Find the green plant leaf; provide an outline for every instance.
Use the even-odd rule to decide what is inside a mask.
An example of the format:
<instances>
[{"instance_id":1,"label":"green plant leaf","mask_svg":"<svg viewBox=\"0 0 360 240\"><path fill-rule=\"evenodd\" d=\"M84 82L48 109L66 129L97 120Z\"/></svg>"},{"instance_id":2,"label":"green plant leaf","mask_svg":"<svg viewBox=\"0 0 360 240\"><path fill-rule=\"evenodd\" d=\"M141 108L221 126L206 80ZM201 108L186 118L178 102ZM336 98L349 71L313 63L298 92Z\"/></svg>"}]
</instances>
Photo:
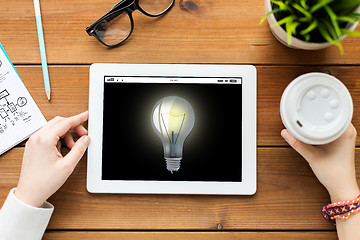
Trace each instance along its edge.
<instances>
[{"instance_id":1,"label":"green plant leaf","mask_svg":"<svg viewBox=\"0 0 360 240\"><path fill-rule=\"evenodd\" d=\"M310 9L310 13L313 13L319 9L323 7L328 5L330 3L334 1L335 0L319 0L317 4L313 5Z\"/></svg>"},{"instance_id":2,"label":"green plant leaf","mask_svg":"<svg viewBox=\"0 0 360 240\"><path fill-rule=\"evenodd\" d=\"M280 11L280 9L278 8L275 9L269 12L260 20L259 24L261 24L266 20L268 16L272 14Z\"/></svg>"},{"instance_id":3,"label":"green plant leaf","mask_svg":"<svg viewBox=\"0 0 360 240\"><path fill-rule=\"evenodd\" d=\"M338 14L344 15L348 15L354 12L358 8L360 4L360 0L336 0L330 4L330 7Z\"/></svg>"},{"instance_id":4,"label":"green plant leaf","mask_svg":"<svg viewBox=\"0 0 360 240\"><path fill-rule=\"evenodd\" d=\"M338 39L338 37L334 28L334 26L327 21L323 21L323 24L328 32L334 40Z\"/></svg>"},{"instance_id":5,"label":"green plant leaf","mask_svg":"<svg viewBox=\"0 0 360 240\"><path fill-rule=\"evenodd\" d=\"M311 13L309 12L305 9L296 3L293 3L292 6L304 15L307 19L311 19L312 17Z\"/></svg>"},{"instance_id":6,"label":"green plant leaf","mask_svg":"<svg viewBox=\"0 0 360 240\"><path fill-rule=\"evenodd\" d=\"M318 28L320 33L324 38L327 41L338 47L342 55L344 52L344 51L341 43L337 41L333 40L327 31L325 26L324 25L319 23Z\"/></svg>"},{"instance_id":7,"label":"green plant leaf","mask_svg":"<svg viewBox=\"0 0 360 240\"><path fill-rule=\"evenodd\" d=\"M338 16L337 19L338 21L347 22L353 23L353 24L357 22L355 21L354 18L349 17L345 16Z\"/></svg>"},{"instance_id":8,"label":"green plant leaf","mask_svg":"<svg viewBox=\"0 0 360 240\"><path fill-rule=\"evenodd\" d=\"M332 38L327 30L326 26L323 25L323 23L319 23L318 28L320 33L324 38L327 41L333 44L335 44L335 40L332 39L334 38Z\"/></svg>"},{"instance_id":9,"label":"green plant leaf","mask_svg":"<svg viewBox=\"0 0 360 240\"><path fill-rule=\"evenodd\" d=\"M313 30L318 26L318 22L315 18L308 27L300 32L300 34L304 36L305 35L306 35Z\"/></svg>"},{"instance_id":10,"label":"green plant leaf","mask_svg":"<svg viewBox=\"0 0 360 240\"><path fill-rule=\"evenodd\" d=\"M287 10L288 8L288 4L282 0L271 0L271 2L277 5L278 5L280 10Z\"/></svg>"},{"instance_id":11,"label":"green plant leaf","mask_svg":"<svg viewBox=\"0 0 360 240\"><path fill-rule=\"evenodd\" d=\"M286 23L287 39L287 44L290 45L292 44L292 31L290 27L290 23L289 21L287 22Z\"/></svg>"},{"instance_id":12,"label":"green plant leaf","mask_svg":"<svg viewBox=\"0 0 360 240\"><path fill-rule=\"evenodd\" d=\"M301 17L303 18L298 18L298 21L301 22L309 22L309 19L305 17Z\"/></svg>"},{"instance_id":13,"label":"green plant leaf","mask_svg":"<svg viewBox=\"0 0 360 240\"><path fill-rule=\"evenodd\" d=\"M288 45L291 45L292 43L292 37L295 33L296 35L296 30L297 26L301 23L297 22L287 21L285 26L286 26L287 37L287 41Z\"/></svg>"},{"instance_id":14,"label":"green plant leaf","mask_svg":"<svg viewBox=\"0 0 360 240\"><path fill-rule=\"evenodd\" d=\"M310 38L311 38L310 34L306 34L302 36L305 38L305 41L309 42Z\"/></svg>"},{"instance_id":15,"label":"green plant leaf","mask_svg":"<svg viewBox=\"0 0 360 240\"><path fill-rule=\"evenodd\" d=\"M341 31L343 35L354 36L360 37L360 32L356 31L352 31L348 29L341 29Z\"/></svg>"},{"instance_id":16,"label":"green plant leaf","mask_svg":"<svg viewBox=\"0 0 360 240\"><path fill-rule=\"evenodd\" d=\"M339 26L337 22L337 17L330 7L328 6L324 6L324 8L329 15L329 16L334 27L336 33L338 37L339 38L340 38L342 34L341 33Z\"/></svg>"},{"instance_id":17,"label":"green plant leaf","mask_svg":"<svg viewBox=\"0 0 360 240\"><path fill-rule=\"evenodd\" d=\"M276 23L270 26L273 27L274 27L285 24L289 22L291 22L297 17L295 16L291 15L289 16L284 18Z\"/></svg>"},{"instance_id":18,"label":"green plant leaf","mask_svg":"<svg viewBox=\"0 0 360 240\"><path fill-rule=\"evenodd\" d=\"M307 0L300 0L300 3L303 8L307 10L309 10L309 7L306 3Z\"/></svg>"},{"instance_id":19,"label":"green plant leaf","mask_svg":"<svg viewBox=\"0 0 360 240\"><path fill-rule=\"evenodd\" d=\"M349 17L351 17L355 19L360 19L360 13L357 13L355 12L349 15Z\"/></svg>"},{"instance_id":20,"label":"green plant leaf","mask_svg":"<svg viewBox=\"0 0 360 240\"><path fill-rule=\"evenodd\" d=\"M297 33L296 29L299 25L301 23L297 22L293 22L289 24L290 30L292 34L292 35L296 35Z\"/></svg>"}]
</instances>

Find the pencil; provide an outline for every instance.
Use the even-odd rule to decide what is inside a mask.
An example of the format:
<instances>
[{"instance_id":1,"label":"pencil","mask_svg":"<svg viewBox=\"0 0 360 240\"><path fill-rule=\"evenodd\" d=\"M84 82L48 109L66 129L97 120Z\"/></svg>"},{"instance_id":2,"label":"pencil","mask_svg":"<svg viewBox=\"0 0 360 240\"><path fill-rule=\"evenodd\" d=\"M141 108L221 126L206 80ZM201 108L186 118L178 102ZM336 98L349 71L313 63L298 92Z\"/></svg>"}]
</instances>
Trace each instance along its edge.
<instances>
[{"instance_id":1,"label":"pencil","mask_svg":"<svg viewBox=\"0 0 360 240\"><path fill-rule=\"evenodd\" d=\"M46 95L48 99L49 102L50 100L51 91L50 84L46 55L44 38L43 31L41 15L40 6L39 0L34 0L34 4L36 21L38 36L40 51L41 59L43 74L45 90Z\"/></svg>"}]
</instances>

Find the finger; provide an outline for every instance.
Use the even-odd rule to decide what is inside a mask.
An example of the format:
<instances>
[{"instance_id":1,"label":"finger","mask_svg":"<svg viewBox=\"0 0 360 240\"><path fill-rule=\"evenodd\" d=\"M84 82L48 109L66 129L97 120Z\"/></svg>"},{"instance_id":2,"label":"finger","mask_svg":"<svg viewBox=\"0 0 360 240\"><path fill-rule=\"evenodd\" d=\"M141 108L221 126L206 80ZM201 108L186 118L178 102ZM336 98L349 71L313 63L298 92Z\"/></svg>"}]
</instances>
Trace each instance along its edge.
<instances>
[{"instance_id":1,"label":"finger","mask_svg":"<svg viewBox=\"0 0 360 240\"><path fill-rule=\"evenodd\" d=\"M52 134L58 137L60 137L64 135L71 129L76 127L84 122L88 119L88 111L82 113L68 118L64 118L63 120L59 122L50 129L51 133Z\"/></svg>"},{"instance_id":2,"label":"finger","mask_svg":"<svg viewBox=\"0 0 360 240\"><path fill-rule=\"evenodd\" d=\"M337 151L340 149L347 149L350 151L354 151L355 149L357 133L355 128L351 123L346 130L339 138L332 142L328 144L327 144L333 151Z\"/></svg>"},{"instance_id":3,"label":"finger","mask_svg":"<svg viewBox=\"0 0 360 240\"><path fill-rule=\"evenodd\" d=\"M288 144L301 155L308 161L310 162L313 151L315 150L313 146L311 145L306 144L300 141L295 138L289 133L287 129L283 129L281 132L281 135Z\"/></svg>"},{"instance_id":4,"label":"finger","mask_svg":"<svg viewBox=\"0 0 360 240\"><path fill-rule=\"evenodd\" d=\"M64 140L67 147L71 149L74 145L75 143L73 138L70 132L67 132L64 137Z\"/></svg>"},{"instance_id":5,"label":"finger","mask_svg":"<svg viewBox=\"0 0 360 240\"><path fill-rule=\"evenodd\" d=\"M61 150L61 143L62 142L58 141L57 146L56 146L58 151L60 152Z\"/></svg>"},{"instance_id":6,"label":"finger","mask_svg":"<svg viewBox=\"0 0 360 240\"><path fill-rule=\"evenodd\" d=\"M45 131L52 128L54 126L65 119L66 119L66 118L58 116L55 117L46 123L39 131Z\"/></svg>"},{"instance_id":7,"label":"finger","mask_svg":"<svg viewBox=\"0 0 360 240\"><path fill-rule=\"evenodd\" d=\"M47 122L40 130L41 131L45 131L51 128L56 124L65 118L58 116L56 116L56 117Z\"/></svg>"},{"instance_id":8,"label":"finger","mask_svg":"<svg viewBox=\"0 0 360 240\"><path fill-rule=\"evenodd\" d=\"M76 141L70 152L64 157L65 163L66 164L70 164L70 165L75 167L80 159L81 159L87 148L90 143L90 137L86 136L84 136L82 137Z\"/></svg>"},{"instance_id":9,"label":"finger","mask_svg":"<svg viewBox=\"0 0 360 240\"><path fill-rule=\"evenodd\" d=\"M357 131L353 124L351 123L349 127L350 130L349 131L351 132L354 143L356 144L357 135Z\"/></svg>"},{"instance_id":10,"label":"finger","mask_svg":"<svg viewBox=\"0 0 360 240\"><path fill-rule=\"evenodd\" d=\"M87 135L88 133L88 132L83 125L80 125L76 127L75 126L74 131L80 136Z\"/></svg>"},{"instance_id":11,"label":"finger","mask_svg":"<svg viewBox=\"0 0 360 240\"><path fill-rule=\"evenodd\" d=\"M352 123L348 126L348 127L344 134L338 139L347 139L351 141L356 142L357 133L355 128Z\"/></svg>"}]
</instances>

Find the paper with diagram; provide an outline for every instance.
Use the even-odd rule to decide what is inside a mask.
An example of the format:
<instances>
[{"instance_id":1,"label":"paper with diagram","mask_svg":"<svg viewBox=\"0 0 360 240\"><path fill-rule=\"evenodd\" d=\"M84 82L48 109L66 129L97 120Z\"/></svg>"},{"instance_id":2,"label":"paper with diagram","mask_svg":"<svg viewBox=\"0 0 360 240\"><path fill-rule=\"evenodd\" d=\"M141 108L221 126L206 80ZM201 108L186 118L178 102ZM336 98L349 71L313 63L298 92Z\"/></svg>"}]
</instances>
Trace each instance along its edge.
<instances>
[{"instance_id":1,"label":"paper with diagram","mask_svg":"<svg viewBox=\"0 0 360 240\"><path fill-rule=\"evenodd\" d=\"M0 43L0 155L27 138L34 132L43 126L46 122L46 120L29 93L11 62L4 49Z\"/></svg>"}]
</instances>

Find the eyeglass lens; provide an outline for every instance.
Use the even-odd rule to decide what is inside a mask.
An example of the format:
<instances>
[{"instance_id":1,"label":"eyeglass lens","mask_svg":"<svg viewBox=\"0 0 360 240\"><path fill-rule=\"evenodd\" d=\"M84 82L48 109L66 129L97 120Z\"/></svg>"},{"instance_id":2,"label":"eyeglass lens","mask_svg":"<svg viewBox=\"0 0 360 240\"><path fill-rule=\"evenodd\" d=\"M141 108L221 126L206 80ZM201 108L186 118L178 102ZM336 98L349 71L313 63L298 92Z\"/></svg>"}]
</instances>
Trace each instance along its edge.
<instances>
[{"instance_id":1,"label":"eyeglass lens","mask_svg":"<svg viewBox=\"0 0 360 240\"><path fill-rule=\"evenodd\" d=\"M99 39L103 42L108 45L114 45L126 39L130 34L132 29L132 25L131 21L130 16L127 11L123 11L120 13L115 13L104 19L95 26L94 30ZM142 10L151 15L158 15L164 13L172 4L174 0L139 0L138 3Z\"/></svg>"},{"instance_id":2,"label":"eyeglass lens","mask_svg":"<svg viewBox=\"0 0 360 240\"><path fill-rule=\"evenodd\" d=\"M171 5L173 1L174 0L139 0L139 6L146 12L151 15L158 15L162 13L168 9Z\"/></svg>"},{"instance_id":3,"label":"eyeglass lens","mask_svg":"<svg viewBox=\"0 0 360 240\"><path fill-rule=\"evenodd\" d=\"M131 31L132 26L130 18L127 12L126 11L106 19L105 19L98 23L94 29L97 35L104 43L108 45L112 45L116 44L120 42L128 37Z\"/></svg>"}]
</instances>

